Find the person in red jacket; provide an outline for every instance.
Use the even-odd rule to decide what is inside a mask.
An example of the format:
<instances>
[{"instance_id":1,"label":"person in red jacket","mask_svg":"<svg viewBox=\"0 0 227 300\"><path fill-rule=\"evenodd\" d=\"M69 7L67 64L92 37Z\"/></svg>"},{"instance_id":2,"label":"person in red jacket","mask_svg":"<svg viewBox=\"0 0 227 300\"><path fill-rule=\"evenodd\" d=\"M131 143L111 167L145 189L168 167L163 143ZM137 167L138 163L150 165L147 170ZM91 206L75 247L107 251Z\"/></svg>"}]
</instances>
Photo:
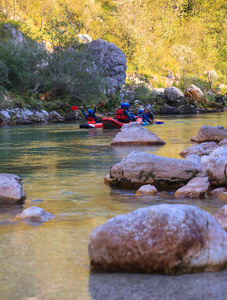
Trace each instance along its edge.
<instances>
[{"instance_id":1,"label":"person in red jacket","mask_svg":"<svg viewBox=\"0 0 227 300\"><path fill-rule=\"evenodd\" d=\"M125 105L124 103L121 103L121 107L117 109L119 110L116 111L116 119L121 122L124 123L129 123L129 122L134 120L132 118L126 109L124 109Z\"/></svg>"}]
</instances>

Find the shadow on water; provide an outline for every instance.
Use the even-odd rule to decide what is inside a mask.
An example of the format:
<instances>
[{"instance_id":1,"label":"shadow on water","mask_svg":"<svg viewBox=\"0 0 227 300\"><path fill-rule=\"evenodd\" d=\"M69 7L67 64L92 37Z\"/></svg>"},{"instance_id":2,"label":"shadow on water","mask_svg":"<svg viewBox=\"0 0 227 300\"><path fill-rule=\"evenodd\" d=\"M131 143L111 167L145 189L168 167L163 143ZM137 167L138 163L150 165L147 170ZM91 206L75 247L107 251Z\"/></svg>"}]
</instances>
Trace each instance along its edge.
<instances>
[{"instance_id":1,"label":"shadow on water","mask_svg":"<svg viewBox=\"0 0 227 300\"><path fill-rule=\"evenodd\" d=\"M111 273L98 273L90 272L89 281L89 289L92 299L97 300L116 300L120 299L141 300L145 299L158 300L204 300L227 300L227 271L221 271L223 272L187 274L176 276L172 276L148 274Z\"/></svg>"}]
</instances>

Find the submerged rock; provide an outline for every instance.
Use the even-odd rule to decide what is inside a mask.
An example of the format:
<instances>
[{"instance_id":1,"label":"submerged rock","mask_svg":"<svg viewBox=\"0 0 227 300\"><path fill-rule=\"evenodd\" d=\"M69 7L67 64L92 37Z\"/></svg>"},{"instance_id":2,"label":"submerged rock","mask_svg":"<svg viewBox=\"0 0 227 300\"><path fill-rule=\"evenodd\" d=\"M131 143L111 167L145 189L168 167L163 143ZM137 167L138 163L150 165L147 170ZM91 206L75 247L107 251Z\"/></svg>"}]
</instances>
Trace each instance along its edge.
<instances>
[{"instance_id":1,"label":"submerged rock","mask_svg":"<svg viewBox=\"0 0 227 300\"><path fill-rule=\"evenodd\" d=\"M196 136L191 137L191 141L193 141L199 143L206 142L210 142L212 141L218 143L224 139L227 138L227 128L225 128L222 126L216 126L216 127L204 125L199 129L199 131Z\"/></svg>"},{"instance_id":2,"label":"submerged rock","mask_svg":"<svg viewBox=\"0 0 227 300\"><path fill-rule=\"evenodd\" d=\"M14 218L14 221L25 221L29 223L38 224L40 224L46 221L50 220L55 216L50 213L47 212L43 209L39 207L33 206L26 209L21 213Z\"/></svg>"},{"instance_id":3,"label":"submerged rock","mask_svg":"<svg viewBox=\"0 0 227 300\"><path fill-rule=\"evenodd\" d=\"M24 191L23 192L22 180L19 176L12 174L3 173L1 174L0 175L0 204L13 204L25 200L26 198Z\"/></svg>"},{"instance_id":4,"label":"submerged rock","mask_svg":"<svg viewBox=\"0 0 227 300\"><path fill-rule=\"evenodd\" d=\"M227 230L227 205L226 205L220 209L217 214L214 215L214 217L226 232Z\"/></svg>"},{"instance_id":5,"label":"submerged rock","mask_svg":"<svg viewBox=\"0 0 227 300\"><path fill-rule=\"evenodd\" d=\"M104 224L95 228L92 232L90 236L88 247L91 268L95 270L114 271L137 272L173 274L207 271L219 271L226 268L227 264L227 234L214 218L210 214L195 206L172 204L162 204L136 210L125 215L116 216L108 221Z\"/></svg>"},{"instance_id":6,"label":"submerged rock","mask_svg":"<svg viewBox=\"0 0 227 300\"><path fill-rule=\"evenodd\" d=\"M219 196L225 192L227 192L227 189L223 187L219 188L217 188L209 192L207 195L214 198L218 198Z\"/></svg>"},{"instance_id":7,"label":"submerged rock","mask_svg":"<svg viewBox=\"0 0 227 300\"><path fill-rule=\"evenodd\" d=\"M144 185L139 188L136 192L136 196L141 195L157 195L158 193L158 191L155 186L153 186L149 184L148 185Z\"/></svg>"},{"instance_id":8,"label":"submerged rock","mask_svg":"<svg viewBox=\"0 0 227 300\"><path fill-rule=\"evenodd\" d=\"M179 185L187 183L191 179L197 175L198 173L202 173L202 169L200 165L193 162L179 159L168 158L152 154L140 152L133 151L128 155L119 163L115 165L111 168L110 173L105 179L105 183L112 185L118 185L130 187L135 188L147 184L155 185L156 187L164 185L165 187L169 185Z\"/></svg>"},{"instance_id":9,"label":"submerged rock","mask_svg":"<svg viewBox=\"0 0 227 300\"><path fill-rule=\"evenodd\" d=\"M187 184L187 185L179 189L175 192L175 196L178 198L202 198L208 190L210 186L209 182L208 177L198 177L191 179Z\"/></svg>"},{"instance_id":10,"label":"submerged rock","mask_svg":"<svg viewBox=\"0 0 227 300\"><path fill-rule=\"evenodd\" d=\"M143 126L136 122L132 122L122 127L121 130L116 136L111 143L111 145L132 145L136 144L141 145L164 145L165 143L164 141L159 138L156 134L152 132L148 132Z\"/></svg>"}]
</instances>

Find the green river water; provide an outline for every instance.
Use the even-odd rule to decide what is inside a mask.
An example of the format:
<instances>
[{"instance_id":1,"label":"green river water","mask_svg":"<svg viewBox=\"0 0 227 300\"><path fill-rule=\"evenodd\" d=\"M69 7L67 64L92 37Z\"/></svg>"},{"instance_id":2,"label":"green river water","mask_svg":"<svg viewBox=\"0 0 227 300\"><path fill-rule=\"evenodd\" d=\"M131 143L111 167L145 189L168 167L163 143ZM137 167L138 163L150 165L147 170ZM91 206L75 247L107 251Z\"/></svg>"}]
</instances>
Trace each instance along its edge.
<instances>
[{"instance_id":1,"label":"green river water","mask_svg":"<svg viewBox=\"0 0 227 300\"><path fill-rule=\"evenodd\" d=\"M196 134L202 125L220 125L227 126L227 112L222 113L187 116L160 116L166 122L162 125L147 126L146 129L154 132L166 142L166 146L132 147L114 147L109 144L118 131L114 130L92 129L79 129L78 124L68 123L45 125L5 127L0 127L0 155L1 173L12 173L20 176L23 180L23 187L27 198L23 206L0 207L0 299L49 299L175 299L227 299L227 271L214 273L192 274L177 276L149 275L145 274L107 274L90 272L87 248L89 236L93 228L103 223L113 216L126 213L141 207L162 203L180 203L196 205L213 214L217 212L225 203L220 200L207 199L177 200L172 197L135 197L135 190L122 190L104 185L103 181L111 166L119 161L133 150L142 151L173 158L180 158L179 153L185 148L191 146L190 137ZM26 208L36 205L57 216L52 220L37 226L31 226L23 222L15 223L11 222L14 216Z\"/></svg>"}]
</instances>

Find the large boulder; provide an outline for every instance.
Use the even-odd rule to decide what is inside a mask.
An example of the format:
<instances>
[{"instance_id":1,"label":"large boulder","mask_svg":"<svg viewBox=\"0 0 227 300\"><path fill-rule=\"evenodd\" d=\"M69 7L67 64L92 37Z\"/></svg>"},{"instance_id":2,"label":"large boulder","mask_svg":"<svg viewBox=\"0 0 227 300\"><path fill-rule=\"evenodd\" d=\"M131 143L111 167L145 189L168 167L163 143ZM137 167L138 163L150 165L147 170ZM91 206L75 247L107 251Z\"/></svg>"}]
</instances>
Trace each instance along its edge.
<instances>
[{"instance_id":1,"label":"large boulder","mask_svg":"<svg viewBox=\"0 0 227 300\"><path fill-rule=\"evenodd\" d=\"M208 190L210 186L209 182L208 177L198 177L191 179L187 184L187 185L179 189L175 192L175 196L178 198L203 198L205 194Z\"/></svg>"},{"instance_id":2,"label":"large boulder","mask_svg":"<svg viewBox=\"0 0 227 300\"><path fill-rule=\"evenodd\" d=\"M208 155L216 149L218 148L218 147L217 143L213 142L206 142L199 144L195 144L187 148L186 148L182 151L181 151L179 155L183 157L185 157L190 154L196 154L200 156L207 155Z\"/></svg>"},{"instance_id":3,"label":"large boulder","mask_svg":"<svg viewBox=\"0 0 227 300\"><path fill-rule=\"evenodd\" d=\"M116 94L120 90L122 86L125 82L126 76L126 67L127 69L126 62L127 62L125 54L115 45L111 43L101 39L97 39L90 42L88 46L96 63L100 68L105 77L105 80L107 85L106 92L110 94Z\"/></svg>"},{"instance_id":4,"label":"large boulder","mask_svg":"<svg viewBox=\"0 0 227 300\"><path fill-rule=\"evenodd\" d=\"M3 204L12 204L16 203L21 202L26 199L23 189L22 184L22 180L19 176L12 174L3 173L1 174L0 175L0 203Z\"/></svg>"},{"instance_id":5,"label":"large boulder","mask_svg":"<svg viewBox=\"0 0 227 300\"><path fill-rule=\"evenodd\" d=\"M179 106L179 110L180 110L182 114L196 114L198 113L197 109L194 105L188 104L187 105L183 105Z\"/></svg>"},{"instance_id":6,"label":"large boulder","mask_svg":"<svg viewBox=\"0 0 227 300\"><path fill-rule=\"evenodd\" d=\"M148 184L155 185L156 187L163 186L175 185L180 186L186 183L198 174L202 172L202 169L200 165L193 162L179 159L168 158L152 154L140 152L133 151L128 155L119 163L113 166L110 171L110 174L106 176L105 183L112 185L117 185L135 188L139 187L143 185Z\"/></svg>"},{"instance_id":7,"label":"large boulder","mask_svg":"<svg viewBox=\"0 0 227 300\"><path fill-rule=\"evenodd\" d=\"M47 212L43 209L39 207L33 206L26 209L21 213L17 215L14 219L14 221L24 221L28 223L33 225L35 224L39 224L52 219L55 216L50 213Z\"/></svg>"},{"instance_id":8,"label":"large boulder","mask_svg":"<svg viewBox=\"0 0 227 300\"><path fill-rule=\"evenodd\" d=\"M91 268L95 270L135 272L145 272L150 273L157 272L166 274L170 274L207 271L219 271L227 267L227 234L214 218L210 214L195 206L175 204L162 204L145 208L141 208L125 215L116 216L108 221L104 224L95 228L92 232L90 236L88 247Z\"/></svg>"},{"instance_id":9,"label":"large boulder","mask_svg":"<svg viewBox=\"0 0 227 300\"><path fill-rule=\"evenodd\" d=\"M168 99L175 98L179 98L184 97L184 94L180 91L181 90L175 87L167 87L164 91L165 94Z\"/></svg>"},{"instance_id":10,"label":"large boulder","mask_svg":"<svg viewBox=\"0 0 227 300\"><path fill-rule=\"evenodd\" d=\"M207 142L211 142L212 141L218 143L224 139L227 138L227 128L225 128L222 126L216 126L216 127L204 125L199 129L199 131L196 136L191 137L191 141L193 141L197 143Z\"/></svg>"},{"instance_id":11,"label":"large boulder","mask_svg":"<svg viewBox=\"0 0 227 300\"><path fill-rule=\"evenodd\" d=\"M147 131L143 126L136 122L132 122L122 127L121 130L116 136L111 143L111 145L136 145L134 144L143 145L163 145L166 143L158 137L155 133Z\"/></svg>"}]
</instances>

